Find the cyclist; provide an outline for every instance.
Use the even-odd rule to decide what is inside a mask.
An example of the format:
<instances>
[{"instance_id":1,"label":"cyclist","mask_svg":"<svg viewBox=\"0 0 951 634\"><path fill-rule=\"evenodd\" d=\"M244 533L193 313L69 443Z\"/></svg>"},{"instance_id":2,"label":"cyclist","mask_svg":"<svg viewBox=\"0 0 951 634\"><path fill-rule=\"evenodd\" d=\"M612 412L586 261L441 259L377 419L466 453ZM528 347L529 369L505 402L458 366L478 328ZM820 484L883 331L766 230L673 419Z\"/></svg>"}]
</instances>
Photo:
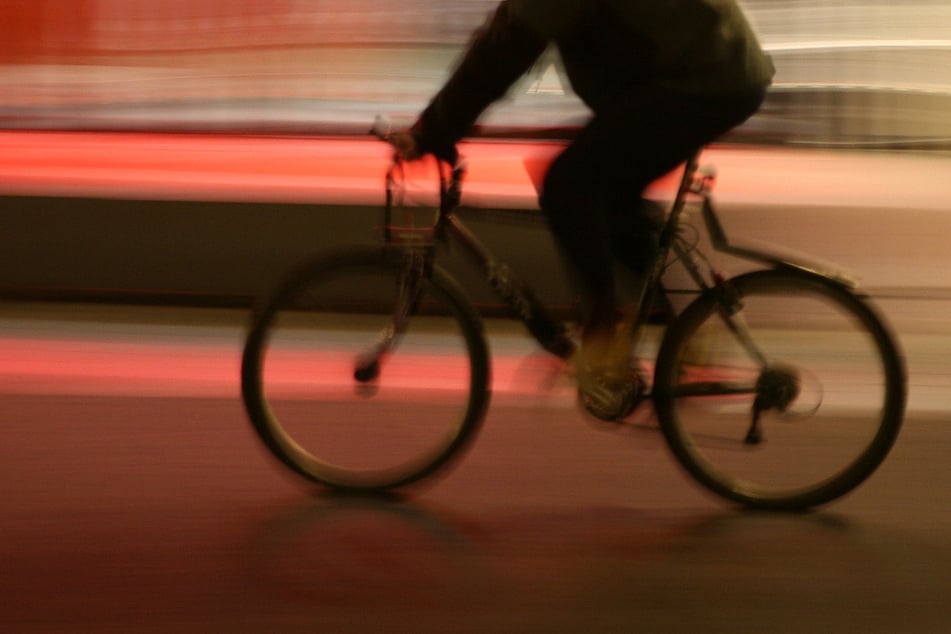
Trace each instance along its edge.
<instances>
[{"instance_id":1,"label":"cyclist","mask_svg":"<svg viewBox=\"0 0 951 634\"><path fill-rule=\"evenodd\" d=\"M685 161L691 153L748 119L761 105L775 69L735 0L504 0L474 36L457 67L411 128L396 135L398 150L409 160L428 153L452 159L455 144L471 129L482 112L526 73L549 45L555 45L572 88L593 113L585 127L547 169L539 201L558 244L580 282L587 308L581 346L574 360L579 391L585 406L596 415L611 420L627 415L638 388L636 375L630 370L631 320L635 308L619 300L615 284L615 261L640 274L645 271L656 245L656 229L641 198L646 185Z\"/></svg>"}]
</instances>

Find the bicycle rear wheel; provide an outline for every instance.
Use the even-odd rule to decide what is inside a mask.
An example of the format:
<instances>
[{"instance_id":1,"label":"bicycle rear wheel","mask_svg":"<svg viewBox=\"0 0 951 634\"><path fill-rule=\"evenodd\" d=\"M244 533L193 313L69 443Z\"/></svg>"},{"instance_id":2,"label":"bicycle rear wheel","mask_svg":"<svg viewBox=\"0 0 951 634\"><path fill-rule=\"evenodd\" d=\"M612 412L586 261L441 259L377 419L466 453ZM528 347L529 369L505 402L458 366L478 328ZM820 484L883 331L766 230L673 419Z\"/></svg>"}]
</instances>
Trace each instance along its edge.
<instances>
[{"instance_id":1,"label":"bicycle rear wheel","mask_svg":"<svg viewBox=\"0 0 951 634\"><path fill-rule=\"evenodd\" d=\"M851 491L873 473L890 450L898 434L904 411L906 384L903 363L892 337L872 309L848 289L813 274L770 270L742 275L731 281L739 309L729 320L746 325L737 332L723 316L727 312L721 293L707 292L690 304L664 335L655 372L654 398L662 431L677 460L698 482L724 498L755 508L802 509L824 504ZM738 332L750 334L746 340Z\"/></svg>"},{"instance_id":2,"label":"bicycle rear wheel","mask_svg":"<svg viewBox=\"0 0 951 634\"><path fill-rule=\"evenodd\" d=\"M254 428L271 452L293 471L314 482L344 490L385 490L410 484L446 465L467 443L481 423L488 401L488 356L480 319L457 285L438 268L420 274L403 248L355 249L319 258L291 274L266 304L256 312L242 357L242 395Z\"/></svg>"}]
</instances>

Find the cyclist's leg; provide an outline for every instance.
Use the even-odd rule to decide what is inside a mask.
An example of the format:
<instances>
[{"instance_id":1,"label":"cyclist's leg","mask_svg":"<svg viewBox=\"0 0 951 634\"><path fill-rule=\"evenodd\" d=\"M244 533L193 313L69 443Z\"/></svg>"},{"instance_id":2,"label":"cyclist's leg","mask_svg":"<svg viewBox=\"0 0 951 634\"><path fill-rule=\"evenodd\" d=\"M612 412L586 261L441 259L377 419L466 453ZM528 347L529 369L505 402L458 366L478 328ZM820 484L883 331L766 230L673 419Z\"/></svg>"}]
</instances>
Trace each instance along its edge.
<instances>
[{"instance_id":1,"label":"cyclist's leg","mask_svg":"<svg viewBox=\"0 0 951 634\"><path fill-rule=\"evenodd\" d=\"M598 180L598 170L593 161L599 150L587 129L555 159L549 168L541 192L540 201L556 242L582 294L586 312L581 346L572 361L575 367L580 397L586 408L600 418L615 419L624 415L622 402L614 396L620 392L617 376L621 370L611 371L620 366L624 359L612 360L607 354L611 337L603 337L597 344L592 340L594 333L614 333L617 321L617 298L615 294L614 263L609 208ZM598 368L590 367L595 362Z\"/></svg>"},{"instance_id":2,"label":"cyclist's leg","mask_svg":"<svg viewBox=\"0 0 951 634\"><path fill-rule=\"evenodd\" d=\"M596 321L610 313L615 305L611 226L602 192L597 180L597 168L592 164L598 149L586 130L550 164L541 192L540 203L558 246L583 295L587 311L592 319Z\"/></svg>"},{"instance_id":3,"label":"cyclist's leg","mask_svg":"<svg viewBox=\"0 0 951 634\"><path fill-rule=\"evenodd\" d=\"M584 329L580 362L576 362L581 390L630 391L627 367L632 332L626 322L637 306L620 307L614 277L614 263L619 261L641 274L650 261L656 243L651 221L643 214L640 197L647 184L681 164L692 152L744 121L761 104L763 94L703 100L662 93L635 92L615 101L610 108L599 111L578 137L550 166L540 199L554 235L572 269L576 272L589 307ZM585 385L591 374L596 380Z\"/></svg>"},{"instance_id":4,"label":"cyclist's leg","mask_svg":"<svg viewBox=\"0 0 951 634\"><path fill-rule=\"evenodd\" d=\"M598 417L611 420L626 416L638 392L636 376L631 373L629 356L633 332L630 324L637 306L625 306L624 298L618 295L615 279L617 232L622 231L630 253L652 251L652 234L634 211L618 217L617 208L636 209L641 190L626 183L624 177L611 167L629 151L626 145L604 135L596 117L580 135L555 161L549 169L542 192L541 202L556 240L571 270L575 273L586 304L586 317L583 325L582 344L574 360L581 399L587 409Z\"/></svg>"},{"instance_id":5,"label":"cyclist's leg","mask_svg":"<svg viewBox=\"0 0 951 634\"><path fill-rule=\"evenodd\" d=\"M694 152L746 120L761 105L763 93L715 97L691 97L659 91L633 91L613 100L610 106L599 110L582 132L554 162L545 178L541 202L553 232L569 263L576 271L596 313L608 314L615 297L612 265L617 259L640 273L650 260L653 224L641 199L644 189L653 181L679 166Z\"/></svg>"}]
</instances>

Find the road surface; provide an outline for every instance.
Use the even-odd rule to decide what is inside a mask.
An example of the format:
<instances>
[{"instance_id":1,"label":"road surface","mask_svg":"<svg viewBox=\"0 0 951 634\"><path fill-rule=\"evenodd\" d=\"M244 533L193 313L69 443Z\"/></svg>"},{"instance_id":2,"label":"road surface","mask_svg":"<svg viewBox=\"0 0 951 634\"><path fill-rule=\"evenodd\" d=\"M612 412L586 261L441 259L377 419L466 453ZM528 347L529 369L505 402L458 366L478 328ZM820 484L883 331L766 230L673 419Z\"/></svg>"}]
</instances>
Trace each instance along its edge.
<instances>
[{"instance_id":1,"label":"road surface","mask_svg":"<svg viewBox=\"0 0 951 634\"><path fill-rule=\"evenodd\" d=\"M0 402L5 434L0 449L0 561L0 627L13 632L159 632L258 631L401 632L756 631L943 632L951 617L951 471L947 468L951 379L946 369L951 332L902 335L911 371L910 409L900 441L881 469L855 493L816 512L792 515L744 513L704 494L677 469L648 418L622 431L593 424L557 391L539 387L533 400L498 399L474 448L448 476L405 499L346 499L315 492L282 470L254 438L239 401L237 372L244 311L7 304L0 325ZM488 327L499 366L521 369L498 377L496 388L504 393L504 381L542 384L552 367L526 350L516 330L493 320Z\"/></svg>"}]
</instances>

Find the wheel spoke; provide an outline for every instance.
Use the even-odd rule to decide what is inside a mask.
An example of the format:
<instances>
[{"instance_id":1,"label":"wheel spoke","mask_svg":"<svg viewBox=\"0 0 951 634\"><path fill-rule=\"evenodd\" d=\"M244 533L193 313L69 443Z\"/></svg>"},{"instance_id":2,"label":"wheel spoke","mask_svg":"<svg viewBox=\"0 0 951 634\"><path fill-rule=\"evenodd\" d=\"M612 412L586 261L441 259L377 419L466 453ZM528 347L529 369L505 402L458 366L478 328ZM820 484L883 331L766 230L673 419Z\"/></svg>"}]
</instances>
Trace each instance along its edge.
<instances>
[{"instance_id":1,"label":"wheel spoke","mask_svg":"<svg viewBox=\"0 0 951 634\"><path fill-rule=\"evenodd\" d=\"M825 503L853 489L872 473L890 449L900 426L904 405L904 370L895 343L875 313L847 289L814 276L767 270L738 277L733 282L742 309L739 315L743 337L738 337L736 323L725 323L713 292L694 301L671 326L659 353L653 388L662 430L677 459L696 480L721 496L753 507L800 508ZM750 355L750 345L755 345L757 355Z\"/></svg>"},{"instance_id":2,"label":"wheel spoke","mask_svg":"<svg viewBox=\"0 0 951 634\"><path fill-rule=\"evenodd\" d=\"M444 465L464 444L481 421L487 398L487 356L476 314L451 281L440 271L425 279L416 277L412 298L417 313L411 315L406 309L405 275L399 257L390 258L378 251L359 252L322 259L291 276L264 311L258 313L247 341L242 366L242 386L246 407L257 432L280 460L306 478L340 489L385 489L412 483Z\"/></svg>"}]
</instances>

